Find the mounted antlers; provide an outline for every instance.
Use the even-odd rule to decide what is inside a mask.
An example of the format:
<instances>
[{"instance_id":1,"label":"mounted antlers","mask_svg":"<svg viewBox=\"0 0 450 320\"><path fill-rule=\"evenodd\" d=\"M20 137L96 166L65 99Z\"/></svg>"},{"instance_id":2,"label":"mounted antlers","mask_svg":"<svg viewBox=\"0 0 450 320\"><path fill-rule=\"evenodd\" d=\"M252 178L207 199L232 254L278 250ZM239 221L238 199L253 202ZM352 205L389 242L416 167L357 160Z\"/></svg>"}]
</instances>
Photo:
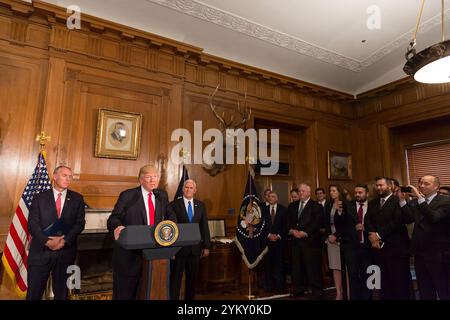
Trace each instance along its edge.
<instances>
[{"instance_id":1,"label":"mounted antlers","mask_svg":"<svg viewBox=\"0 0 450 320\"><path fill-rule=\"evenodd\" d=\"M228 122L225 119L225 111L220 116L216 110L216 106L213 101L216 94L218 90L220 85L217 85L214 91L209 98L209 105L214 115L219 122L219 123L223 132L226 129L236 129L240 128L246 124L250 118L251 114L251 109L248 109L246 102L247 97L247 93L245 93L244 102L244 109L242 110L240 106L240 101L237 102L237 111L241 118L239 122L234 122L234 118L233 114Z\"/></svg>"},{"instance_id":2,"label":"mounted antlers","mask_svg":"<svg viewBox=\"0 0 450 320\"><path fill-rule=\"evenodd\" d=\"M224 153L225 155L226 143L226 139L225 135L227 129L238 129L244 127L246 130L246 124L250 118L251 114L251 109L247 109L246 100L247 96L245 93L244 103L244 107L242 110L239 101L237 103L237 112L240 116L240 121L234 121L234 117L232 114L228 122L225 118L225 111L220 116L216 110L216 106L214 103L214 98L219 88L218 84L214 91L209 98L209 105L215 117L218 121L220 125L222 134L224 136L222 148L224 149ZM214 162L211 164L204 162L202 166L211 176L214 176L221 172L225 169L225 163L218 163Z\"/></svg>"}]
</instances>

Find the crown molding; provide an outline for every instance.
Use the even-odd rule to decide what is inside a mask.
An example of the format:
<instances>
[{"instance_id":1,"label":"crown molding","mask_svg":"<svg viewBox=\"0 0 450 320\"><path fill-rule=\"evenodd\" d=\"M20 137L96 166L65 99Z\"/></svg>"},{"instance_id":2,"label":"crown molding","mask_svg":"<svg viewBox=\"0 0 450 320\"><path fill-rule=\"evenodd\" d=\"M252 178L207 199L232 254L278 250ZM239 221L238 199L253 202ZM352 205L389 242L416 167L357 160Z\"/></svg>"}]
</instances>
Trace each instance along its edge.
<instances>
[{"instance_id":1,"label":"crown molding","mask_svg":"<svg viewBox=\"0 0 450 320\"><path fill-rule=\"evenodd\" d=\"M314 58L323 62L338 66L354 72L360 72L380 60L393 51L401 47L405 48L412 38L414 27L410 30L376 51L372 54L363 60L358 60L312 44L290 35L278 31L254 22L223 10L205 4L195 0L145 0L147 1L188 15L252 37L279 47L283 48ZM440 24L440 14L439 14L420 24L419 33L425 32ZM445 11L446 20L450 19L450 9Z\"/></svg>"}]
</instances>

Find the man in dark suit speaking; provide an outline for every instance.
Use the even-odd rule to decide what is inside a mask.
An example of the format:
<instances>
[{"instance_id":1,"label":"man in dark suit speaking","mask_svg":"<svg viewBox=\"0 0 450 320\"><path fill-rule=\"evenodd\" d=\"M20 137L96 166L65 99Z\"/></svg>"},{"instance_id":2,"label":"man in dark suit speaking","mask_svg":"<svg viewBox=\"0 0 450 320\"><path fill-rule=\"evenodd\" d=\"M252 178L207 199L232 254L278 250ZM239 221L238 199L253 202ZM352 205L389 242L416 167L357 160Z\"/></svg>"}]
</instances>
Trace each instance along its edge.
<instances>
[{"instance_id":1,"label":"man in dark suit speaking","mask_svg":"<svg viewBox=\"0 0 450 320\"><path fill-rule=\"evenodd\" d=\"M185 300L193 300L195 297L195 288L199 264L200 257L205 257L209 255L210 241L210 236L208 224L208 220L206 210L204 203L194 198L196 191L196 185L195 181L189 179L184 182L183 191L183 197L175 200L170 205L171 209L176 215L177 223L198 223L201 235L201 241L199 244L182 248L175 256L175 260L171 261L171 271L170 292L171 300L179 300L180 290L183 273L185 270Z\"/></svg>"},{"instance_id":2,"label":"man in dark suit speaking","mask_svg":"<svg viewBox=\"0 0 450 320\"><path fill-rule=\"evenodd\" d=\"M117 240L122 230L128 226L133 225L155 225L164 220L170 220L175 221L175 216L167 212L168 202L168 197L166 192L157 188L159 181L158 171L154 166L146 165L139 170L139 187L126 190L121 193L107 222L108 230L114 235L114 239ZM137 298L138 291L141 278L142 264L142 254L141 250L125 250L116 243L114 243L113 262L113 299L124 300L132 300Z\"/></svg>"},{"instance_id":3,"label":"man in dark suit speaking","mask_svg":"<svg viewBox=\"0 0 450 320\"><path fill-rule=\"evenodd\" d=\"M29 232L32 237L28 260L28 280L27 300L41 300L50 274L52 274L52 285L55 300L67 300L67 268L75 263L76 253L76 244L77 236L83 231L85 224L85 213L83 197L78 193L67 189L72 179L72 170L65 166L58 166L53 173L53 188L34 197L31 205L28 223ZM61 228L51 228L57 225Z\"/></svg>"}]
</instances>

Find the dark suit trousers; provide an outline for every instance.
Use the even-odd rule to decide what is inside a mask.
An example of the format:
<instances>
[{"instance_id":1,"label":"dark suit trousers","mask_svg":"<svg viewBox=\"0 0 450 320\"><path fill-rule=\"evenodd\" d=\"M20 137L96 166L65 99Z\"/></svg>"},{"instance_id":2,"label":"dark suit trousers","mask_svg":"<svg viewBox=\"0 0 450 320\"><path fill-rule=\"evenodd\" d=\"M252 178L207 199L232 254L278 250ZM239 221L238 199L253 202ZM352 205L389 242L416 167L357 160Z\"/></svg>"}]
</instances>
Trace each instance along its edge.
<instances>
[{"instance_id":1,"label":"dark suit trousers","mask_svg":"<svg viewBox=\"0 0 450 320\"><path fill-rule=\"evenodd\" d=\"M349 244L345 243L343 247L346 266L349 278L350 292L350 300L371 300L373 291L368 289L367 285L367 281L369 274L367 274L367 267L373 264L373 260L371 252L371 249L355 243Z\"/></svg>"},{"instance_id":2,"label":"dark suit trousers","mask_svg":"<svg viewBox=\"0 0 450 320\"><path fill-rule=\"evenodd\" d=\"M412 281L409 263L409 255L399 253L399 251L393 248L384 248L380 249L372 249L375 263L380 267L381 277L381 296L382 300L409 300L411 293L410 289Z\"/></svg>"},{"instance_id":3,"label":"dark suit trousers","mask_svg":"<svg viewBox=\"0 0 450 320\"><path fill-rule=\"evenodd\" d=\"M118 272L113 272L113 300L135 300L138 298L138 294L141 282L141 273L137 276L130 276L118 275Z\"/></svg>"},{"instance_id":4,"label":"dark suit trousers","mask_svg":"<svg viewBox=\"0 0 450 320\"><path fill-rule=\"evenodd\" d=\"M185 300L194 300L195 296L195 289L198 272L200 256L196 255L189 255L187 256L176 256L175 260L172 259L170 269L171 269L170 280L170 296L171 300L180 300L180 291L183 272L185 272Z\"/></svg>"},{"instance_id":5,"label":"dark suit trousers","mask_svg":"<svg viewBox=\"0 0 450 320\"><path fill-rule=\"evenodd\" d=\"M63 252L50 252L50 257L46 263L41 265L39 264L28 264L28 270L27 281L28 287L26 299L29 300L41 300L45 291L48 279L51 273L52 279L52 288L54 296L54 300L66 300L68 295L67 280L70 274L67 274L67 268L75 263L64 261L61 257Z\"/></svg>"},{"instance_id":6,"label":"dark suit trousers","mask_svg":"<svg viewBox=\"0 0 450 320\"><path fill-rule=\"evenodd\" d=\"M274 291L280 292L284 290L283 264L283 254L284 244L281 239L275 242L268 242L268 252L267 256L265 260L265 289L268 291L276 290Z\"/></svg>"},{"instance_id":7,"label":"dark suit trousers","mask_svg":"<svg viewBox=\"0 0 450 320\"><path fill-rule=\"evenodd\" d=\"M323 283L321 263L322 251L322 247L313 247L303 244L300 245L293 243L292 250L292 278L294 294L303 294L305 290L305 283L307 279L312 291L312 299L321 299L323 296Z\"/></svg>"},{"instance_id":8,"label":"dark suit trousers","mask_svg":"<svg viewBox=\"0 0 450 320\"><path fill-rule=\"evenodd\" d=\"M436 300L438 296L440 300L446 300L450 299L449 294L449 287L448 289L450 273L448 273L447 266L448 261L446 261L447 258L443 252L427 252L425 253L419 253L415 255L415 268L420 296L421 300Z\"/></svg>"}]
</instances>

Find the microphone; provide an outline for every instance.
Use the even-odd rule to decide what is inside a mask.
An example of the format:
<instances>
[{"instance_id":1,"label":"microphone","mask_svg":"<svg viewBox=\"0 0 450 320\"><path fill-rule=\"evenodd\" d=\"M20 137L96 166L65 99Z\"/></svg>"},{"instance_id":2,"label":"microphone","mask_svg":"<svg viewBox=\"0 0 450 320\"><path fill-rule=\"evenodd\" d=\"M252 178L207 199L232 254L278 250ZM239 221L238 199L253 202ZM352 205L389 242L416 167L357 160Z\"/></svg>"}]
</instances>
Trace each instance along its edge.
<instances>
[{"instance_id":1,"label":"microphone","mask_svg":"<svg viewBox=\"0 0 450 320\"><path fill-rule=\"evenodd\" d=\"M160 194L160 190L155 188L155 189L152 190L153 195L154 193L155 198L158 198Z\"/></svg>"}]
</instances>

